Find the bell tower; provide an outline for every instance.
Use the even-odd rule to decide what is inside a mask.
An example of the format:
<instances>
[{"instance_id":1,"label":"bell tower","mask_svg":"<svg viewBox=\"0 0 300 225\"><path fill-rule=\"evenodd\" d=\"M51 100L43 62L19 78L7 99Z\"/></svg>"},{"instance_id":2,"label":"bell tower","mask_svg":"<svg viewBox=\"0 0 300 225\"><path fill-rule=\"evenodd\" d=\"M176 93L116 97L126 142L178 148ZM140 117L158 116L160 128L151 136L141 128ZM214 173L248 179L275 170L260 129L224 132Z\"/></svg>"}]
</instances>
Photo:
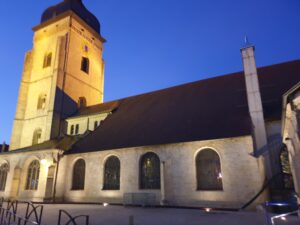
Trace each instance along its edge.
<instances>
[{"instance_id":1,"label":"bell tower","mask_svg":"<svg viewBox=\"0 0 300 225\"><path fill-rule=\"evenodd\" d=\"M42 16L40 24L34 28L33 48L26 53L23 72L10 144L10 150L13 150L41 143L57 137L64 133L64 119L75 113L81 107L103 103L104 62L102 58L103 46L105 40L100 33L100 24L96 17L86 9L81 0L64 0L64 1L45 10Z\"/></svg>"}]
</instances>

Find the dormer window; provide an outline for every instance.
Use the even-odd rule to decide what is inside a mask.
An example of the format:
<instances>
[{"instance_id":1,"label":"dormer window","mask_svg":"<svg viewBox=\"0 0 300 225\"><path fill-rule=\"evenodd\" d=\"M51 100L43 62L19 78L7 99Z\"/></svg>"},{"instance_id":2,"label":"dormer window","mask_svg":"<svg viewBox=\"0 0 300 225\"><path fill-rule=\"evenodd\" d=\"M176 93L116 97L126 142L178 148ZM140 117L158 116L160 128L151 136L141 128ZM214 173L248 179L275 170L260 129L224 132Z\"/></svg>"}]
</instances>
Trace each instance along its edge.
<instances>
[{"instance_id":1,"label":"dormer window","mask_svg":"<svg viewBox=\"0 0 300 225\"><path fill-rule=\"evenodd\" d=\"M70 130L70 134L73 135L74 135L74 127L75 129L74 125L71 125Z\"/></svg>"},{"instance_id":2,"label":"dormer window","mask_svg":"<svg viewBox=\"0 0 300 225\"><path fill-rule=\"evenodd\" d=\"M82 71L88 74L89 72L89 59L86 57L82 57L81 66L81 71Z\"/></svg>"},{"instance_id":3,"label":"dormer window","mask_svg":"<svg viewBox=\"0 0 300 225\"><path fill-rule=\"evenodd\" d=\"M94 131L98 126L98 121L95 121L94 124Z\"/></svg>"},{"instance_id":4,"label":"dormer window","mask_svg":"<svg viewBox=\"0 0 300 225\"><path fill-rule=\"evenodd\" d=\"M46 53L44 57L43 68L45 68L52 66L51 65L52 57L52 53L47 53L47 55Z\"/></svg>"},{"instance_id":5,"label":"dormer window","mask_svg":"<svg viewBox=\"0 0 300 225\"><path fill-rule=\"evenodd\" d=\"M75 135L78 135L79 133L79 124L76 124L75 129Z\"/></svg>"}]
</instances>

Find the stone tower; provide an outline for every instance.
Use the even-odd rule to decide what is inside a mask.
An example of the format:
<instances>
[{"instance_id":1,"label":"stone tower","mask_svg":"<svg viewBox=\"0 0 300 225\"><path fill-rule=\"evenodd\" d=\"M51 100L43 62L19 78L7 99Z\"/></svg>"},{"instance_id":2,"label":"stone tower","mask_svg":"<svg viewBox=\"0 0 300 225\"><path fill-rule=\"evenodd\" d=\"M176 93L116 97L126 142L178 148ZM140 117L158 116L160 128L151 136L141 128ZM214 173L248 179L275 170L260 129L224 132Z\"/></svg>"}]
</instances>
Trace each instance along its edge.
<instances>
[{"instance_id":1,"label":"stone tower","mask_svg":"<svg viewBox=\"0 0 300 225\"><path fill-rule=\"evenodd\" d=\"M102 58L103 46L105 40L100 33L100 24L96 17L86 9L81 0L64 0L64 1L44 11L39 25L33 28L34 33L33 46L32 50L26 53L23 73L20 88L10 145L12 150L41 143L59 136L64 133L64 119L73 114L81 107L102 103L103 99L104 63Z\"/></svg>"}]
</instances>

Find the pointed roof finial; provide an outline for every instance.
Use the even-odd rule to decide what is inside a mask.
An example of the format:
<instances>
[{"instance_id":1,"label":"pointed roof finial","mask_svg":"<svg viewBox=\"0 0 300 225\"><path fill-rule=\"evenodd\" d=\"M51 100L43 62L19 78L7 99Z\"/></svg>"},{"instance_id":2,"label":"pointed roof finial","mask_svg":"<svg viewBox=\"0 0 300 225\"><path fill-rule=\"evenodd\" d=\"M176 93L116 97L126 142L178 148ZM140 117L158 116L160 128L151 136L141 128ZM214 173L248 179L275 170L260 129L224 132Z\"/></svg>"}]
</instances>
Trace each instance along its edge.
<instances>
[{"instance_id":1,"label":"pointed roof finial","mask_svg":"<svg viewBox=\"0 0 300 225\"><path fill-rule=\"evenodd\" d=\"M250 45L249 40L247 35L245 35L245 40L244 38L245 42L245 45L249 45L249 43Z\"/></svg>"},{"instance_id":2,"label":"pointed roof finial","mask_svg":"<svg viewBox=\"0 0 300 225\"><path fill-rule=\"evenodd\" d=\"M245 35L244 40L244 46L241 48L244 49L251 47L254 47L254 45L250 43L250 42L247 35Z\"/></svg>"}]
</instances>

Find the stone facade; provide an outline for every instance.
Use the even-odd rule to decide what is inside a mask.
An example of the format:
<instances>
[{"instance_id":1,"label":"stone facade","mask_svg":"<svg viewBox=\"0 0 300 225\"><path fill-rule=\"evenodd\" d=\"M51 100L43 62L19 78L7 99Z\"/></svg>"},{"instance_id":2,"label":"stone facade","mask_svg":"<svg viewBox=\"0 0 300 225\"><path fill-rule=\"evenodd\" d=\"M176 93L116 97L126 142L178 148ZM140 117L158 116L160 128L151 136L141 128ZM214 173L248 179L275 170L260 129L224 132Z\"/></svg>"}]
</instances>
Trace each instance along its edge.
<instances>
[{"instance_id":1,"label":"stone facade","mask_svg":"<svg viewBox=\"0 0 300 225\"><path fill-rule=\"evenodd\" d=\"M271 160L279 156L280 148L263 157L255 154L263 148L267 148L269 143L280 134L281 121L265 121L264 111L254 55L254 47L248 45L241 50L244 67L245 89L238 93L242 96L245 92L245 101L240 105L228 105L230 109L239 108L236 118L240 118L240 109L245 115L237 124L238 133L230 133L233 124L231 122L220 134L217 129L205 128L205 120L209 120L215 125L220 126L220 121L234 116L230 113L223 118L224 106L214 111L222 115L209 118L210 112L200 115L205 107L200 107L200 112L195 111L196 123L201 116L203 121L195 125L181 113L179 119L187 121L188 129L179 134L185 138L195 126L203 131L216 131L218 136L211 137L204 135L200 138L193 133L189 139L171 138L169 142L164 139L151 144L147 143L148 139L142 135L140 145L129 145L99 149L81 149L80 153L71 148L74 143L87 140L86 135L95 134L98 122L112 120L120 108L113 105L95 110L95 106L103 102L104 61L102 57L104 38L71 10L69 10L35 27L33 48L26 55L9 152L1 152L0 157L0 173L2 177L7 174L4 186L0 183L0 197L15 198L22 200L45 201L125 203L127 196L139 195L142 199L146 196L154 196L153 204L206 207L231 208L239 208L260 192L266 181L276 174L279 163ZM299 167L299 136L295 131L296 124L295 111L289 102L286 109L286 116L284 129L286 142L289 147L293 168L297 190L299 190ZM140 188L141 170L141 157L150 152L155 153L159 160L160 188L144 189ZM198 177L197 156L203 149L210 149L218 159L208 159L208 164L217 165L215 170L210 170L209 176L221 183L223 188L211 189L199 189ZM120 163L120 187L115 190L104 190L104 183L106 159L111 156L117 157ZM79 158L84 160L83 189L73 189L74 166ZM171 129L178 119L169 120L171 109L161 116L160 107L156 116L165 121L170 121ZM107 125L114 130L105 133L109 137L102 139L115 141L114 136L116 127ZM254 200L253 206L266 200L268 196L264 193ZM299 109L300 99L300 92L294 96L293 104ZM199 99L191 99L192 104L185 110L192 110ZM244 84L243 74L240 75L238 89ZM142 109L143 115L158 103L153 101L151 108ZM121 116L121 123L127 121L128 112ZM146 121L139 120L132 123L136 127ZM123 142L130 141L127 135L127 127L125 122L126 133ZM90 114L80 113L85 108ZM209 110L209 104L219 104L215 101L207 104ZM130 110L136 104L130 104ZM93 146L88 140L88 147ZM55 10L59 5L49 9ZM78 5L81 1L72 2ZM94 140L98 143L98 135ZM88 66L86 59L91 62ZM172 102L176 105L180 102ZM69 3L65 1L60 4ZM244 125L238 126L240 122Z\"/></svg>"},{"instance_id":2,"label":"stone facade","mask_svg":"<svg viewBox=\"0 0 300 225\"><path fill-rule=\"evenodd\" d=\"M300 202L300 85L298 84L295 88L291 89L284 97L284 104L283 127L282 131L283 141L286 145L289 153L289 158L291 166L291 170L293 177L295 189L298 199L299 204Z\"/></svg>"},{"instance_id":3,"label":"stone facade","mask_svg":"<svg viewBox=\"0 0 300 225\"><path fill-rule=\"evenodd\" d=\"M33 49L26 54L23 74L19 94L17 108L10 145L11 150L31 146L35 130L40 129L41 132L40 143L54 138L66 132L63 120L67 117L73 115L78 109L78 101L83 96L85 101L85 106L95 105L103 102L104 62L102 58L103 45L104 39L91 29L77 16L73 12L63 18L53 21L49 24L43 24L34 28L35 32L34 36ZM87 57L91 62L88 74L80 70L82 57ZM46 54L52 54L50 66L45 67L44 62ZM45 96L45 100L44 107L37 109L40 96Z\"/></svg>"},{"instance_id":4,"label":"stone facade","mask_svg":"<svg viewBox=\"0 0 300 225\"><path fill-rule=\"evenodd\" d=\"M151 193L156 195L156 204L160 204L163 195L165 203L170 205L189 206L223 207L228 208L239 208L249 200L259 191L263 184L264 178L260 173L258 160L250 155L253 150L253 144L251 136L233 138L162 145L121 149L80 154L64 155L60 160L59 165L55 197L57 201L78 202L98 202L123 203L123 196L127 193ZM7 180L8 185L5 191L0 195L6 197L12 197L16 188L11 185L16 181L14 174L17 168L20 174L17 191L19 199L26 200L36 200L40 201L49 198L46 191L48 171L51 166L57 166L57 155L60 150L46 150L48 151L20 153L13 154L8 153L0 157L8 163L10 168ZM223 191L203 191L197 190L196 166L195 161L196 155L203 149L211 149L217 152L220 157L223 187ZM164 186L159 190L141 190L139 187L139 161L142 155L148 152L153 152L158 155L161 163L164 163L164 171L161 171L161 180L164 180ZM103 190L104 161L111 155L117 156L121 163L120 190ZM41 160L47 159L41 163L40 179L37 191L25 191L25 182L29 163L35 159ZM86 173L84 190L75 191L71 189L73 165L80 158L84 159L86 163ZM256 203L266 200L262 197L256 201Z\"/></svg>"}]
</instances>

